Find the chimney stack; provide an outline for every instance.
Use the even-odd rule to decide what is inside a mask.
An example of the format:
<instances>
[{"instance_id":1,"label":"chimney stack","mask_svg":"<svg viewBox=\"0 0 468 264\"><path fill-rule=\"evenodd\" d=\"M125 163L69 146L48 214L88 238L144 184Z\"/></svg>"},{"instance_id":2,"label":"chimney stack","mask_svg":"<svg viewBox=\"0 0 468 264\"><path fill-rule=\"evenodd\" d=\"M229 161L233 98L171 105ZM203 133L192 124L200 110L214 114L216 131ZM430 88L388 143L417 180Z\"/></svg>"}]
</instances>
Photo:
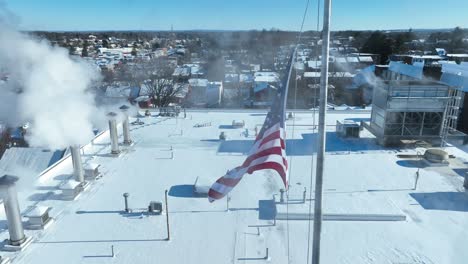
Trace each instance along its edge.
<instances>
[{"instance_id":1,"label":"chimney stack","mask_svg":"<svg viewBox=\"0 0 468 264\"><path fill-rule=\"evenodd\" d=\"M118 141L117 123L116 120L117 114L113 112L109 112L107 116L109 117L109 126L111 145L111 154L117 155L120 154L119 146Z\"/></svg>"},{"instance_id":2,"label":"chimney stack","mask_svg":"<svg viewBox=\"0 0 468 264\"><path fill-rule=\"evenodd\" d=\"M75 180L78 182L83 183L84 181L84 173L81 156L80 151L80 146L78 145L72 145L74 146L70 146L71 155L72 159L74 175Z\"/></svg>"},{"instance_id":3,"label":"chimney stack","mask_svg":"<svg viewBox=\"0 0 468 264\"><path fill-rule=\"evenodd\" d=\"M7 175L3 175L5 176L0 177L0 187L6 215L8 224L9 236L10 236L9 241L10 246L22 246L27 239L24 233L18 200L17 197L17 192L15 187L18 177Z\"/></svg>"},{"instance_id":4,"label":"chimney stack","mask_svg":"<svg viewBox=\"0 0 468 264\"><path fill-rule=\"evenodd\" d=\"M122 126L123 128L123 135L124 139L123 143L126 145L131 145L132 141L130 138L129 125L128 109L130 108L130 107L126 105L122 105L120 108L124 115L124 118Z\"/></svg>"}]
</instances>

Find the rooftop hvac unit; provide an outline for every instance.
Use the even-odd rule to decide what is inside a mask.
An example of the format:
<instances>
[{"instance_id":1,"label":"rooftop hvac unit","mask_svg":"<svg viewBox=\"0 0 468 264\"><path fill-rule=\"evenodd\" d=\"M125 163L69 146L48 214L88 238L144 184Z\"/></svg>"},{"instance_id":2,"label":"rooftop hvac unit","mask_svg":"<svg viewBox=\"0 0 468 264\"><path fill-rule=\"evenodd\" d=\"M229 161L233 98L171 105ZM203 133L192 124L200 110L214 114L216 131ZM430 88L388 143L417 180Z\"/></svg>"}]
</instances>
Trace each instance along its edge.
<instances>
[{"instance_id":1,"label":"rooftop hvac unit","mask_svg":"<svg viewBox=\"0 0 468 264\"><path fill-rule=\"evenodd\" d=\"M337 121L336 126L336 132L339 136L348 138L349 137L359 138L360 136L360 126L356 122L349 120L344 120L343 122Z\"/></svg>"},{"instance_id":2,"label":"rooftop hvac unit","mask_svg":"<svg viewBox=\"0 0 468 264\"><path fill-rule=\"evenodd\" d=\"M232 127L235 128L243 128L245 125L245 121L243 120L241 121L237 120L233 120L232 123Z\"/></svg>"}]
</instances>

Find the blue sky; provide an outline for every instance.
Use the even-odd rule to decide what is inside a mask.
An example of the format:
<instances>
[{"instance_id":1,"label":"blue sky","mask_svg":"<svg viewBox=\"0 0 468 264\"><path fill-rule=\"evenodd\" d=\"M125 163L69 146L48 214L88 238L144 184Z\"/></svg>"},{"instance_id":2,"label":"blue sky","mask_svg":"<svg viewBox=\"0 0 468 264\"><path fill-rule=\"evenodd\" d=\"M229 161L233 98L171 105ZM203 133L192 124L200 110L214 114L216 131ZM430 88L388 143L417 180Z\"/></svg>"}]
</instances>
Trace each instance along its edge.
<instances>
[{"instance_id":1,"label":"blue sky","mask_svg":"<svg viewBox=\"0 0 468 264\"><path fill-rule=\"evenodd\" d=\"M6 4L7 8L20 18L20 29L62 30L170 30L172 24L175 30L198 29L237 29L246 30L250 29L275 28L287 30L298 30L306 0L146 0L3 0ZM334 0L333 9L332 26L333 30L360 29L397 29L418 28L452 28L456 26L468 27L468 0ZM306 22L305 29L312 29L316 27L317 0L310 0L311 6Z\"/></svg>"}]
</instances>

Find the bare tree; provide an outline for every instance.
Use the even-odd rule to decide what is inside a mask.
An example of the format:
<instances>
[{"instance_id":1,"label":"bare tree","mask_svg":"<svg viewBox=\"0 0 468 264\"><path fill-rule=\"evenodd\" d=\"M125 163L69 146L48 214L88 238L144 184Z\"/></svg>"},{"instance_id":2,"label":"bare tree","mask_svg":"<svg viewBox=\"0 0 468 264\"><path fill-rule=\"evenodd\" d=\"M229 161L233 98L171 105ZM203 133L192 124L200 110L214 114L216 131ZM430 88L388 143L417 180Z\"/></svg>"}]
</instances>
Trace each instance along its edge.
<instances>
[{"instance_id":1,"label":"bare tree","mask_svg":"<svg viewBox=\"0 0 468 264\"><path fill-rule=\"evenodd\" d=\"M158 58L147 61L129 65L130 67L125 72L129 79L130 83L131 83L145 89L152 100L157 107L164 107L175 101L175 96L183 90L183 86L175 84L172 77L175 67L175 65L171 64L167 59Z\"/></svg>"}]
</instances>

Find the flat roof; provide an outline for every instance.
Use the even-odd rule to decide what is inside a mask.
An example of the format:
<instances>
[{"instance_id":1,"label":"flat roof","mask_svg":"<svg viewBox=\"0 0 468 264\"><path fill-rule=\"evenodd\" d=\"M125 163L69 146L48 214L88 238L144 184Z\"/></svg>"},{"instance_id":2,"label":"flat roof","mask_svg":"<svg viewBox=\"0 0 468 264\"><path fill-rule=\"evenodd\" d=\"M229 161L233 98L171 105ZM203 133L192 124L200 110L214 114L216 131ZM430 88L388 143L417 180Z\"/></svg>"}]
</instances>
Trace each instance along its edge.
<instances>
[{"instance_id":1,"label":"flat roof","mask_svg":"<svg viewBox=\"0 0 468 264\"><path fill-rule=\"evenodd\" d=\"M435 55L402 55L405 56L413 58L430 59L439 60L445 59L444 58L443 56Z\"/></svg>"},{"instance_id":2,"label":"flat roof","mask_svg":"<svg viewBox=\"0 0 468 264\"><path fill-rule=\"evenodd\" d=\"M463 58L468 58L468 54L447 54L448 57Z\"/></svg>"},{"instance_id":3,"label":"flat roof","mask_svg":"<svg viewBox=\"0 0 468 264\"><path fill-rule=\"evenodd\" d=\"M188 81L191 86L202 87L206 87L208 85L209 81L206 79L205 79L191 78L193 79L189 79Z\"/></svg>"},{"instance_id":4,"label":"flat roof","mask_svg":"<svg viewBox=\"0 0 468 264\"><path fill-rule=\"evenodd\" d=\"M373 62L373 60L371 56L359 56L359 61L362 62Z\"/></svg>"},{"instance_id":5,"label":"flat roof","mask_svg":"<svg viewBox=\"0 0 468 264\"><path fill-rule=\"evenodd\" d=\"M111 157L108 131L101 134L82 149L84 163L100 164L101 178L95 181L74 201L61 200L59 186L71 178L72 166L70 158L66 158L27 186L21 186L18 196L23 213L32 205L52 208L49 214L56 219L51 227L43 231L26 230L26 234L34 238L33 243L22 252L3 252L2 256L11 257L15 263L153 263L226 263L242 263L264 257L268 247L272 263L287 263L288 256L293 263L303 262L307 257L307 241L310 222L306 220L278 220L274 226L270 214L272 209L276 207L278 219L285 216L285 206L271 201L274 194L278 200L281 178L272 171L260 171L246 176L230 194L229 210L226 210L226 199L209 204L206 197L193 197L193 186L197 178L206 182L212 182L244 161L255 136L254 128L263 124L266 112L258 110L225 110L221 111L189 110L185 119L152 116L139 118L145 124L130 126L131 136L135 144L127 147L121 146L123 153L118 157ZM413 190L415 175L418 168L414 160L399 158L399 154L414 154L425 149L384 148L375 144L375 138L364 129L359 139L346 139L338 137L335 130L336 121L352 120L356 122L369 120L371 111L363 110L329 111L327 118L327 148L324 185L324 212L328 214L391 214L405 216L405 221L371 221L327 220L323 222L322 245L322 263L408 263L417 261L427 263L464 263L468 256L465 246L468 241L468 199L462 187L468 155L462 150L451 146L445 150L458 158L452 159L449 167L421 167L418 189ZM291 204L291 214L307 214L310 203L298 204L304 190L310 195L312 157L317 135L312 122L318 118L310 111L295 111L295 118L287 121L287 154L290 160L290 198L296 205ZM148 215L144 213L150 201L164 201L164 190L169 190L168 200L171 234L170 242L166 241L166 215ZM129 206L133 212L125 214L122 193L129 193ZM232 119L245 121L245 128L232 129ZM4 220L0 239L8 238ZM220 132L225 132L227 141L218 141ZM114 249L116 257L111 257L111 245ZM5 218L2 206L0 217Z\"/></svg>"},{"instance_id":6,"label":"flat roof","mask_svg":"<svg viewBox=\"0 0 468 264\"><path fill-rule=\"evenodd\" d=\"M348 72L330 72L329 74L329 78L351 78L355 76L356 75ZM304 78L317 78L321 76L321 72L304 72Z\"/></svg>"}]
</instances>

